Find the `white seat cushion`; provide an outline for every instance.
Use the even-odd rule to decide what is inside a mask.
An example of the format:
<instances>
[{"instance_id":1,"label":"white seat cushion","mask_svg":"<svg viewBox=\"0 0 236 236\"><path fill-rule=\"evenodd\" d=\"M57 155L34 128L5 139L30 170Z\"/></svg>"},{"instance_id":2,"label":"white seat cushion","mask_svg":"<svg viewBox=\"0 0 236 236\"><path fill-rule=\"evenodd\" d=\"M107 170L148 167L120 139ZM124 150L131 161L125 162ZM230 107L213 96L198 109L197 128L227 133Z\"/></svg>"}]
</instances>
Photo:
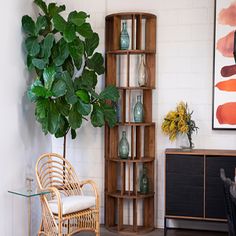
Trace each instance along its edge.
<instances>
[{"instance_id":1,"label":"white seat cushion","mask_svg":"<svg viewBox=\"0 0 236 236\"><path fill-rule=\"evenodd\" d=\"M79 211L87 209L95 206L95 201L96 203L95 197L91 196L86 196L80 195L78 196L73 196L63 197L61 198L62 206L62 214L68 214ZM49 206L54 214L58 214L58 207L57 200L56 199L48 201L49 205Z\"/></svg>"}]
</instances>

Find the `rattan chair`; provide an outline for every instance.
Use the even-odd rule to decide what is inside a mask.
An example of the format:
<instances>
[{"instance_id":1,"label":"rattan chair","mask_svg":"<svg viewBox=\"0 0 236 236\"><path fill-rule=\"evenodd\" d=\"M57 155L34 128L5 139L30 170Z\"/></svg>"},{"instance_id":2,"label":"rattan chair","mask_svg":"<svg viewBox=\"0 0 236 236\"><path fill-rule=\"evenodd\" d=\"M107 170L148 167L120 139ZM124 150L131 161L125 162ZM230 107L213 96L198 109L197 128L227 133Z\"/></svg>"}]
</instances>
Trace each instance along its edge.
<instances>
[{"instance_id":1,"label":"rattan chair","mask_svg":"<svg viewBox=\"0 0 236 236\"><path fill-rule=\"evenodd\" d=\"M57 236L69 236L82 231L95 231L96 236L100 236L99 215L99 198L97 188L94 182L90 180L79 182L78 178L71 164L60 155L53 153L48 153L40 156L36 164L36 174L38 185L40 191L47 191L50 193L40 196L42 211L42 220L38 235ZM91 186L93 190L94 196L86 196L83 192L83 187L88 184Z\"/></svg>"},{"instance_id":2,"label":"rattan chair","mask_svg":"<svg viewBox=\"0 0 236 236\"><path fill-rule=\"evenodd\" d=\"M236 236L236 209L234 204L230 195L230 189L233 185L233 183L230 178L226 178L224 169L220 169L220 176L223 183L224 195L225 202L225 206L226 214L228 222L228 228L229 236Z\"/></svg>"}]
</instances>

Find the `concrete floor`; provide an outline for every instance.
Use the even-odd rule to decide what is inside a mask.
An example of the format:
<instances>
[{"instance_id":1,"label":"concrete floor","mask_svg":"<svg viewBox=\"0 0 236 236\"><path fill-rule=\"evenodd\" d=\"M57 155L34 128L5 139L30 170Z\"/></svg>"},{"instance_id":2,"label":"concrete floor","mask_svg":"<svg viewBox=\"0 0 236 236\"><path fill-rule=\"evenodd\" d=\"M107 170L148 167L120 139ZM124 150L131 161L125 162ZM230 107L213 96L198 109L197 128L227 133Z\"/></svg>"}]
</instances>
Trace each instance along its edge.
<instances>
[{"instance_id":1,"label":"concrete floor","mask_svg":"<svg viewBox=\"0 0 236 236\"><path fill-rule=\"evenodd\" d=\"M226 236L229 234L225 233L216 232L202 231L182 230L173 230L173 229L168 231L167 236ZM101 236L116 236L121 235L125 236L125 234L119 234L108 231L103 227L101 227ZM149 233L141 236L162 236L164 235L164 231L159 229ZM85 232L82 233L75 235L78 236L93 236L95 235L93 233ZM127 234L128 236L132 234Z\"/></svg>"}]
</instances>

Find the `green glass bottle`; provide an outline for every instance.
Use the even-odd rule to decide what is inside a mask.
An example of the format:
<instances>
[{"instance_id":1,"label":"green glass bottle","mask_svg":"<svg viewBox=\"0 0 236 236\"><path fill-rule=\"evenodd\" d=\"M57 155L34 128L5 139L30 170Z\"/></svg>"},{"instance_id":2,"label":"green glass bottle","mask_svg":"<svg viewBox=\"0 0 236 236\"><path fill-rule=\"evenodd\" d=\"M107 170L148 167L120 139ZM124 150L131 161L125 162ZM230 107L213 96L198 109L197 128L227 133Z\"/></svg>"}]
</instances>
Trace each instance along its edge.
<instances>
[{"instance_id":1,"label":"green glass bottle","mask_svg":"<svg viewBox=\"0 0 236 236\"><path fill-rule=\"evenodd\" d=\"M149 191L149 181L147 175L147 168L145 167L143 167L143 171L140 181L140 193L143 194L147 194Z\"/></svg>"},{"instance_id":2,"label":"green glass bottle","mask_svg":"<svg viewBox=\"0 0 236 236\"><path fill-rule=\"evenodd\" d=\"M138 95L137 97L137 101L134 107L134 121L137 122L143 122L144 118L144 112L143 105L141 101L141 95Z\"/></svg>"},{"instance_id":3,"label":"green glass bottle","mask_svg":"<svg viewBox=\"0 0 236 236\"><path fill-rule=\"evenodd\" d=\"M130 40L129 35L127 29L127 21L124 21L122 24L122 30L120 36L120 49L123 50L127 50L129 48Z\"/></svg>"},{"instance_id":4,"label":"green glass bottle","mask_svg":"<svg viewBox=\"0 0 236 236\"><path fill-rule=\"evenodd\" d=\"M128 159L129 153L129 144L126 137L126 131L122 131L122 137L119 143L119 155L121 159Z\"/></svg>"}]
</instances>

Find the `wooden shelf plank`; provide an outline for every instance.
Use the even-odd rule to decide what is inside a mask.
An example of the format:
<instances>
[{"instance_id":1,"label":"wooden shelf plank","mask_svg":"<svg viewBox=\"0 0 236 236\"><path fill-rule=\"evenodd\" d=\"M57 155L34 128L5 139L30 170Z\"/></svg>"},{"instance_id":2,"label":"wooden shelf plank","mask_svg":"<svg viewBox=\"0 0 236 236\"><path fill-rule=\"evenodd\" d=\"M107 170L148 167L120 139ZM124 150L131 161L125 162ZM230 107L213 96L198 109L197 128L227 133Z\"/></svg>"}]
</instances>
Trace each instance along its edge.
<instances>
[{"instance_id":1,"label":"wooden shelf plank","mask_svg":"<svg viewBox=\"0 0 236 236\"><path fill-rule=\"evenodd\" d=\"M107 161L117 162L126 163L140 163L151 162L155 160L155 158L153 157L149 157L151 158L147 158L135 159L135 158L133 159L129 158L131 159L126 159L110 158L106 158Z\"/></svg>"},{"instance_id":2,"label":"wooden shelf plank","mask_svg":"<svg viewBox=\"0 0 236 236\"><path fill-rule=\"evenodd\" d=\"M153 18L156 19L156 16L154 14L145 12L121 12L119 13L111 14L106 16L106 20L114 17L120 17L122 19L132 19L133 16L143 15L141 16L145 19L149 18Z\"/></svg>"},{"instance_id":3,"label":"wooden shelf plank","mask_svg":"<svg viewBox=\"0 0 236 236\"><path fill-rule=\"evenodd\" d=\"M143 87L127 87L121 86L123 87L116 87L120 90L152 90L156 88L154 87L147 86Z\"/></svg>"},{"instance_id":4,"label":"wooden shelf plank","mask_svg":"<svg viewBox=\"0 0 236 236\"><path fill-rule=\"evenodd\" d=\"M115 54L119 55L128 54L156 54L156 50L110 50L112 51L107 51L106 54Z\"/></svg>"},{"instance_id":5,"label":"wooden shelf plank","mask_svg":"<svg viewBox=\"0 0 236 236\"><path fill-rule=\"evenodd\" d=\"M136 195L135 193L130 191L131 192L125 191L124 194L121 194L121 191L117 191L115 192L108 192L107 195L115 198L133 199L141 199L150 198L154 197L155 192L151 192L146 194L142 194L138 192L137 193Z\"/></svg>"},{"instance_id":6,"label":"wooden shelf plank","mask_svg":"<svg viewBox=\"0 0 236 236\"><path fill-rule=\"evenodd\" d=\"M156 124L154 122L144 123L139 122L141 123L137 122L126 122L124 123L119 123L116 125L123 126L152 126Z\"/></svg>"}]
</instances>

